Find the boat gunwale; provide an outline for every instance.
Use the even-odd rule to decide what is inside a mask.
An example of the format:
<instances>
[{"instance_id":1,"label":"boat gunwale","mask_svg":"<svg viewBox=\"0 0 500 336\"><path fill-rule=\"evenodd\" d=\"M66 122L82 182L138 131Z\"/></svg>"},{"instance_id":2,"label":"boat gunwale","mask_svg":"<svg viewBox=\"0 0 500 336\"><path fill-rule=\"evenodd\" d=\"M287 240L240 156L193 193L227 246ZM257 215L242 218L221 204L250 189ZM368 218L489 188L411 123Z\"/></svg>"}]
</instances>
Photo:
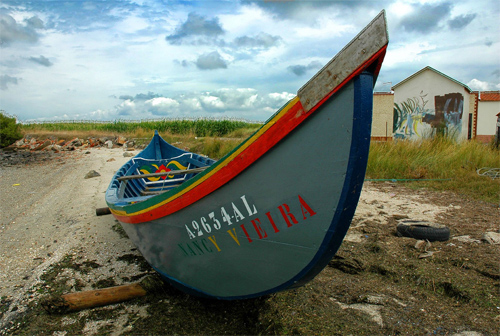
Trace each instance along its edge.
<instances>
[{"instance_id":1,"label":"boat gunwale","mask_svg":"<svg viewBox=\"0 0 500 336\"><path fill-rule=\"evenodd\" d=\"M216 162L204 171L198 174L178 187L159 195L152 196L139 203L123 205L117 205L107 201L111 211L118 220L128 223L141 223L162 217L180 210L206 196L234 178L285 137L315 111L327 100L351 80L374 63L376 63L375 78L378 73L387 48L388 39L384 36L385 44L374 54L361 64L345 78L328 94L306 113L299 96L292 99L280 109L260 128L220 160ZM274 144L269 146L268 141L263 141L268 145L265 150L259 150L259 155L251 154L252 159L236 172L232 172L230 178L224 183L210 188L202 197L195 197L184 204L173 209L165 209L160 216L157 210L176 200L205 182L214 179L210 178L232 164L238 156L244 156L249 148L255 148L264 136ZM383 10L370 24L377 20L382 15L385 21L385 14ZM343 48L327 65L337 58L347 48ZM371 25L368 25L362 32L355 37L356 40ZM267 134L268 131L273 131L272 135ZM118 177L114 175L112 183ZM284 131L280 130L283 126Z\"/></svg>"}]
</instances>

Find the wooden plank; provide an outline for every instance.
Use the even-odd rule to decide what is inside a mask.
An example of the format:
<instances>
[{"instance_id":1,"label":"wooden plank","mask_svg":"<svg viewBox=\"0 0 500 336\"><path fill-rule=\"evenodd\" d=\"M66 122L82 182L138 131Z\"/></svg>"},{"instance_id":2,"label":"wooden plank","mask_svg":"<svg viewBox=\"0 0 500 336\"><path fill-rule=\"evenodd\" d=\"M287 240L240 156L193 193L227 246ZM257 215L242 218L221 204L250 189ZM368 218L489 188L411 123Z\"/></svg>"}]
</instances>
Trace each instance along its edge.
<instances>
[{"instance_id":1,"label":"wooden plank","mask_svg":"<svg viewBox=\"0 0 500 336\"><path fill-rule=\"evenodd\" d=\"M153 173L149 174L133 175L125 176L117 178L118 181L124 181L133 179L137 179L155 177L171 176L178 175L194 173L198 173L203 171L209 167L210 166L204 166L206 167L201 167L192 169L182 170L174 170L167 172Z\"/></svg>"},{"instance_id":2,"label":"wooden plank","mask_svg":"<svg viewBox=\"0 0 500 336\"><path fill-rule=\"evenodd\" d=\"M148 276L138 283L88 291L65 294L59 297L54 296L46 299L41 302L42 307L49 313L63 314L68 312L97 307L118 303L146 295L158 290L163 286L163 282L156 276Z\"/></svg>"},{"instance_id":3,"label":"wooden plank","mask_svg":"<svg viewBox=\"0 0 500 336\"><path fill-rule=\"evenodd\" d=\"M158 186L147 187L143 190L147 192L151 191L155 191L152 189L159 189L172 188L180 186L183 183L178 183L174 184L170 184Z\"/></svg>"},{"instance_id":4,"label":"wooden plank","mask_svg":"<svg viewBox=\"0 0 500 336\"><path fill-rule=\"evenodd\" d=\"M377 17L346 46L326 65L314 76L298 91L298 95L305 111L307 112L313 108L333 90L345 80L357 69L388 43L388 37L384 10Z\"/></svg>"},{"instance_id":5,"label":"wooden plank","mask_svg":"<svg viewBox=\"0 0 500 336\"><path fill-rule=\"evenodd\" d=\"M150 195L156 195L164 193L168 191L181 185L182 184L174 184L172 185L166 186L165 189L161 190L149 190L147 189L142 192L141 195L145 196Z\"/></svg>"}]
</instances>

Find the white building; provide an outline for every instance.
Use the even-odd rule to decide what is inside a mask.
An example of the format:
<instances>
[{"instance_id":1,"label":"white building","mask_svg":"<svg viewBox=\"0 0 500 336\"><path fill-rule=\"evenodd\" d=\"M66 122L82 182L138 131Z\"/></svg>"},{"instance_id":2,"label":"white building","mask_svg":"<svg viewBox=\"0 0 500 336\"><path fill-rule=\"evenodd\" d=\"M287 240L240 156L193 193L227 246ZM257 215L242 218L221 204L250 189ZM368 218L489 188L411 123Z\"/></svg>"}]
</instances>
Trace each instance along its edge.
<instances>
[{"instance_id":1,"label":"white building","mask_svg":"<svg viewBox=\"0 0 500 336\"><path fill-rule=\"evenodd\" d=\"M480 92L474 92L477 100L477 112L474 117L476 127L474 127L473 138L475 138L479 141L487 143L492 141L497 131L497 116L500 111L500 91L484 91Z\"/></svg>"},{"instance_id":2,"label":"white building","mask_svg":"<svg viewBox=\"0 0 500 336\"><path fill-rule=\"evenodd\" d=\"M471 89L464 84L428 66L405 79L392 87L394 94L394 138L401 138L410 139L430 137L438 133L454 137L460 140L473 138L473 119L475 108L475 98Z\"/></svg>"}]
</instances>

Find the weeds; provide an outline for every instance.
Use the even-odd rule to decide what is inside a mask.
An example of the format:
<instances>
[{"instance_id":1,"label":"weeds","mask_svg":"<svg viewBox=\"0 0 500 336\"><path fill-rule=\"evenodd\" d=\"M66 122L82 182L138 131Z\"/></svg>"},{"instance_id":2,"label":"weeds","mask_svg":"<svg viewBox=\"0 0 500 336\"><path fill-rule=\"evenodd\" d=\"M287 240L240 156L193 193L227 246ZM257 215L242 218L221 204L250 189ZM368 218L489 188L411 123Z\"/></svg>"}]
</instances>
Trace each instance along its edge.
<instances>
[{"instance_id":1,"label":"weeds","mask_svg":"<svg viewBox=\"0 0 500 336\"><path fill-rule=\"evenodd\" d=\"M498 167L500 160L500 152L491 147L475 141L466 141L458 143L446 137L436 137L436 138L417 141L399 141L383 143L372 143L370 151L367 169L367 177L373 179L411 179L423 181L413 183L439 190L450 190L490 202L499 202L500 181L478 175L476 171L483 167Z\"/></svg>"},{"instance_id":2,"label":"weeds","mask_svg":"<svg viewBox=\"0 0 500 336\"><path fill-rule=\"evenodd\" d=\"M19 124L17 124L15 118L1 112L0 113L0 148L6 147L15 141L21 139L22 135L20 131Z\"/></svg>"},{"instance_id":3,"label":"weeds","mask_svg":"<svg viewBox=\"0 0 500 336\"><path fill-rule=\"evenodd\" d=\"M199 119L195 120L169 120L149 121L133 122L117 121L104 123L96 122L66 122L48 123L26 124L22 125L22 129L23 133L40 131L59 132L100 132L119 134L127 134L133 136L148 134L148 137L155 130L161 133L167 133L184 135L191 133L198 137L206 137L204 136L219 137L224 136L239 129L257 129L261 125L235 120L220 120Z\"/></svg>"}]
</instances>

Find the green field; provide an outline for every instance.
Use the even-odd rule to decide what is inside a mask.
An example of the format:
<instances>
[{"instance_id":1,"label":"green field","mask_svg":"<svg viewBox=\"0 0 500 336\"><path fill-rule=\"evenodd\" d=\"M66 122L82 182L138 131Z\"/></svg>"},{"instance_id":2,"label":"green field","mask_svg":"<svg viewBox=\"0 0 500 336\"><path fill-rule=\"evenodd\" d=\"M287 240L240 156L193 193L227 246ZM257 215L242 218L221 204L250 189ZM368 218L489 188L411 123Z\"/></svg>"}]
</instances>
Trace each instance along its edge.
<instances>
[{"instance_id":1,"label":"green field","mask_svg":"<svg viewBox=\"0 0 500 336\"><path fill-rule=\"evenodd\" d=\"M174 120L145 121L125 122L127 121L104 122L77 122L37 123L22 125L23 131L28 133L34 131L63 132L70 132L77 131L113 133L125 134L150 133L157 129L160 133L169 133L178 135L193 134L198 137L214 136L221 137L226 135L239 129L250 128L258 128L261 124L248 122L237 120L221 120L201 119L187 120L176 119Z\"/></svg>"}]
</instances>

